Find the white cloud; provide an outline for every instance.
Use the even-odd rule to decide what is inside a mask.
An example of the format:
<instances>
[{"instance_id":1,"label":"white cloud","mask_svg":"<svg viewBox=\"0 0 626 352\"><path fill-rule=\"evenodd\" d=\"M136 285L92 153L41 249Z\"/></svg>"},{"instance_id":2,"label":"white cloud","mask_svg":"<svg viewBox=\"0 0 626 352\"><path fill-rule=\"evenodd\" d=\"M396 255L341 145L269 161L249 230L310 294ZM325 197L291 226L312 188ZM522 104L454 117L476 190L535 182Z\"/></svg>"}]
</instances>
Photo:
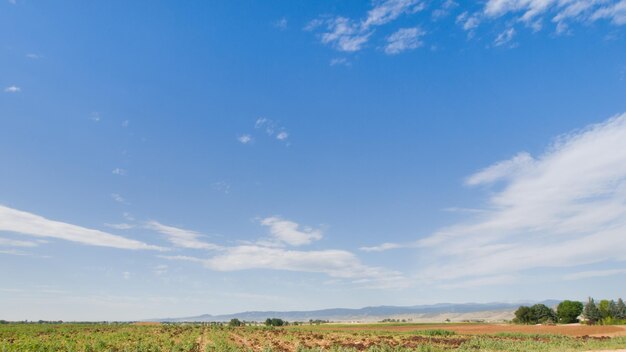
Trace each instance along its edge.
<instances>
[{"instance_id":1,"label":"white cloud","mask_svg":"<svg viewBox=\"0 0 626 352\"><path fill-rule=\"evenodd\" d=\"M124 120L121 125L123 128L127 128L129 126L130 122L129 120Z\"/></svg>"},{"instance_id":2,"label":"white cloud","mask_svg":"<svg viewBox=\"0 0 626 352\"><path fill-rule=\"evenodd\" d=\"M443 2L443 3L440 7L434 10L433 9L432 16L433 20L438 20L442 18L447 16L450 12L450 11L458 6L458 3L453 0L447 0Z\"/></svg>"},{"instance_id":3,"label":"white cloud","mask_svg":"<svg viewBox=\"0 0 626 352\"><path fill-rule=\"evenodd\" d=\"M481 277L476 279L465 280L458 282L439 285L438 287L444 289L457 289L490 286L496 285L511 284L519 282L518 278L512 275L498 275L494 276Z\"/></svg>"},{"instance_id":4,"label":"white cloud","mask_svg":"<svg viewBox=\"0 0 626 352\"><path fill-rule=\"evenodd\" d=\"M564 276L564 280L577 280L590 278L601 277L605 277L626 274L626 269L611 269L607 270L595 270L579 272L571 274Z\"/></svg>"},{"instance_id":5,"label":"white cloud","mask_svg":"<svg viewBox=\"0 0 626 352\"><path fill-rule=\"evenodd\" d=\"M112 174L118 175L121 176L125 176L127 173L128 172L124 169L120 168L116 168L112 170Z\"/></svg>"},{"instance_id":6,"label":"white cloud","mask_svg":"<svg viewBox=\"0 0 626 352\"><path fill-rule=\"evenodd\" d=\"M500 162L486 168L478 172L471 176L466 180L466 184L471 186L483 184L489 184L497 181L504 180L514 177L520 172L531 169L534 159L526 152L521 152L511 159Z\"/></svg>"},{"instance_id":7,"label":"white cloud","mask_svg":"<svg viewBox=\"0 0 626 352\"><path fill-rule=\"evenodd\" d=\"M510 160L498 163L470 177L474 184L487 184L501 179L503 186L490 195L485 212L474 215L472 220L447 227L417 242L425 264L418 275L425 280L476 278L512 274L533 268L556 267L570 267L598 263L626 260L626 163L626 113L602 123L590 126L583 130L562 136L541 156L534 158L522 153Z\"/></svg>"},{"instance_id":8,"label":"white cloud","mask_svg":"<svg viewBox=\"0 0 626 352\"><path fill-rule=\"evenodd\" d=\"M37 242L28 241L14 240L0 237L0 246L17 247L35 247L39 245Z\"/></svg>"},{"instance_id":9,"label":"white cloud","mask_svg":"<svg viewBox=\"0 0 626 352\"><path fill-rule=\"evenodd\" d=\"M403 286L407 283L400 273L379 268L363 265L354 254L341 250L299 251L253 245L244 245L228 248L219 255L206 259L187 256L161 256L166 259L197 262L212 270L221 271L234 271L260 269L282 270L315 273L323 273L336 278L348 279L369 278L368 284L373 287Z\"/></svg>"},{"instance_id":10,"label":"white cloud","mask_svg":"<svg viewBox=\"0 0 626 352\"><path fill-rule=\"evenodd\" d=\"M122 276L124 280L129 280L131 277L131 273L127 271L126 271L122 273Z\"/></svg>"},{"instance_id":11,"label":"white cloud","mask_svg":"<svg viewBox=\"0 0 626 352\"><path fill-rule=\"evenodd\" d=\"M138 241L96 230L86 228L62 222L47 219L43 217L30 213L13 209L0 205L0 231L10 232L39 237L44 237L60 239L89 245L136 250L140 249L153 250L162 250L162 248Z\"/></svg>"},{"instance_id":12,"label":"white cloud","mask_svg":"<svg viewBox=\"0 0 626 352\"><path fill-rule=\"evenodd\" d=\"M343 58L343 57L341 58L335 58L331 59L330 64L330 66L335 66L339 65L350 66L350 63L347 58Z\"/></svg>"},{"instance_id":13,"label":"white cloud","mask_svg":"<svg viewBox=\"0 0 626 352\"><path fill-rule=\"evenodd\" d=\"M167 240L176 246L182 248L216 250L221 250L222 247L214 244L201 241L200 238L204 236L197 232L193 231L170 226L164 225L156 221L151 221L145 224L146 228L160 233L166 235Z\"/></svg>"},{"instance_id":14,"label":"white cloud","mask_svg":"<svg viewBox=\"0 0 626 352\"><path fill-rule=\"evenodd\" d=\"M469 12L466 11L457 16L456 21L457 24L462 26L463 29L468 32L468 35L470 38L474 36L474 30L479 26L480 22L480 15L475 13L470 15Z\"/></svg>"},{"instance_id":15,"label":"white cloud","mask_svg":"<svg viewBox=\"0 0 626 352\"><path fill-rule=\"evenodd\" d=\"M11 93L17 93L21 92L21 88L14 85L12 86L6 87L4 90L4 92Z\"/></svg>"},{"instance_id":16,"label":"white cloud","mask_svg":"<svg viewBox=\"0 0 626 352\"><path fill-rule=\"evenodd\" d=\"M121 230L126 230L135 228L136 226L131 224L125 223L121 223L115 224L105 223L104 225L110 228Z\"/></svg>"},{"instance_id":17,"label":"white cloud","mask_svg":"<svg viewBox=\"0 0 626 352\"><path fill-rule=\"evenodd\" d=\"M215 182L212 184L212 188L216 191L226 194L229 194L231 189L231 185L229 183L222 181L218 181L220 182Z\"/></svg>"},{"instance_id":18,"label":"white cloud","mask_svg":"<svg viewBox=\"0 0 626 352\"><path fill-rule=\"evenodd\" d=\"M387 44L385 47L385 53L392 55L398 54L407 50L411 50L419 47L423 44L420 38L426 33L419 28L415 27L413 28L404 28L400 29L387 37Z\"/></svg>"},{"instance_id":19,"label":"white cloud","mask_svg":"<svg viewBox=\"0 0 626 352\"><path fill-rule=\"evenodd\" d=\"M403 14L411 14L425 9L425 3L420 0L386 0L376 2L374 7L368 11L367 16L358 22L352 19L340 16L329 18L318 19L309 23L304 30L314 30L323 26L325 28L320 37L321 43L333 46L338 51L353 52L361 50L368 41L375 28L393 21Z\"/></svg>"},{"instance_id":20,"label":"white cloud","mask_svg":"<svg viewBox=\"0 0 626 352\"><path fill-rule=\"evenodd\" d=\"M561 31L566 27L566 21L586 23L595 21L601 19L609 19L614 25L622 25L626 24L626 0L489 0L484 7L484 14L489 17L499 17L508 14L520 14L517 19L536 29L541 27L541 18L545 16L550 16L552 22L556 24Z\"/></svg>"},{"instance_id":21,"label":"white cloud","mask_svg":"<svg viewBox=\"0 0 626 352\"><path fill-rule=\"evenodd\" d=\"M155 275L160 276L166 274L168 270L168 265L160 264L155 267L153 271Z\"/></svg>"},{"instance_id":22,"label":"white cloud","mask_svg":"<svg viewBox=\"0 0 626 352\"><path fill-rule=\"evenodd\" d=\"M288 24L288 20L284 17L274 22L273 25L276 28L280 30L284 30L287 28Z\"/></svg>"},{"instance_id":23,"label":"white cloud","mask_svg":"<svg viewBox=\"0 0 626 352\"><path fill-rule=\"evenodd\" d=\"M494 45L497 46L501 46L507 44L509 44L512 40L516 33L515 29L511 27L498 34L498 35L494 41Z\"/></svg>"},{"instance_id":24,"label":"white cloud","mask_svg":"<svg viewBox=\"0 0 626 352\"><path fill-rule=\"evenodd\" d=\"M126 200L121 195L116 193L112 193L111 196L113 200L119 203L126 204L127 204Z\"/></svg>"},{"instance_id":25,"label":"white cloud","mask_svg":"<svg viewBox=\"0 0 626 352\"><path fill-rule=\"evenodd\" d=\"M244 134L237 137L237 139L238 141L243 144L248 144L252 142L253 140L253 138L248 134Z\"/></svg>"},{"instance_id":26,"label":"white cloud","mask_svg":"<svg viewBox=\"0 0 626 352\"><path fill-rule=\"evenodd\" d=\"M263 130L268 136L275 137L277 140L284 141L289 137L289 135L285 128L281 126L275 121L271 119L263 117L259 117L255 122L254 126L255 130ZM252 136L248 135L243 135L246 136L245 141L239 140L244 144L252 141Z\"/></svg>"},{"instance_id":27,"label":"white cloud","mask_svg":"<svg viewBox=\"0 0 626 352\"><path fill-rule=\"evenodd\" d=\"M269 217L260 220L261 225L268 227L273 238L279 241L293 246L297 246L309 244L314 241L319 240L323 237L321 230L308 227L302 227L297 223L277 217Z\"/></svg>"},{"instance_id":28,"label":"white cloud","mask_svg":"<svg viewBox=\"0 0 626 352\"><path fill-rule=\"evenodd\" d=\"M361 250L367 252L380 252L393 249L401 248L405 248L407 246L402 244L394 243L383 243L383 244L376 246L368 247L364 247L358 248Z\"/></svg>"},{"instance_id":29,"label":"white cloud","mask_svg":"<svg viewBox=\"0 0 626 352\"><path fill-rule=\"evenodd\" d=\"M626 25L626 0L623 0L616 3L606 6L604 6L596 10L591 17L591 20L604 19L610 19L613 24L618 25Z\"/></svg>"},{"instance_id":30,"label":"white cloud","mask_svg":"<svg viewBox=\"0 0 626 352\"><path fill-rule=\"evenodd\" d=\"M26 54L26 58L36 60L36 59L40 59L41 57L40 55L32 53L28 53L30 54Z\"/></svg>"},{"instance_id":31,"label":"white cloud","mask_svg":"<svg viewBox=\"0 0 626 352\"><path fill-rule=\"evenodd\" d=\"M386 0L376 3L379 4L370 10L366 19L361 23L361 27L366 29L375 26L383 25L396 19L401 15L407 13L415 13L424 9L425 5L423 1L419 0Z\"/></svg>"},{"instance_id":32,"label":"white cloud","mask_svg":"<svg viewBox=\"0 0 626 352\"><path fill-rule=\"evenodd\" d=\"M97 112L92 112L89 119L93 121L94 122L99 122L101 121L101 117L99 113Z\"/></svg>"}]
</instances>

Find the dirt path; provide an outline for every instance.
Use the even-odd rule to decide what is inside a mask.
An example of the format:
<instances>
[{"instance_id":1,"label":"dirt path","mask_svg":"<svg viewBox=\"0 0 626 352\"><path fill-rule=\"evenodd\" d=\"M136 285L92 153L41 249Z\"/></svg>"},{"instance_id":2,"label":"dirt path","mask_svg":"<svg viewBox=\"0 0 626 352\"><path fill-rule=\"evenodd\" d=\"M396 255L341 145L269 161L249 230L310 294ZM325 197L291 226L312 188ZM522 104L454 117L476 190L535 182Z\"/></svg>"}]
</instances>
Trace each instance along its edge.
<instances>
[{"instance_id":1,"label":"dirt path","mask_svg":"<svg viewBox=\"0 0 626 352\"><path fill-rule=\"evenodd\" d=\"M208 328L206 327L205 327L202 332L200 336L197 338L196 343L198 347L198 352L206 352L207 348L210 343L210 340L207 336L208 332Z\"/></svg>"}]
</instances>

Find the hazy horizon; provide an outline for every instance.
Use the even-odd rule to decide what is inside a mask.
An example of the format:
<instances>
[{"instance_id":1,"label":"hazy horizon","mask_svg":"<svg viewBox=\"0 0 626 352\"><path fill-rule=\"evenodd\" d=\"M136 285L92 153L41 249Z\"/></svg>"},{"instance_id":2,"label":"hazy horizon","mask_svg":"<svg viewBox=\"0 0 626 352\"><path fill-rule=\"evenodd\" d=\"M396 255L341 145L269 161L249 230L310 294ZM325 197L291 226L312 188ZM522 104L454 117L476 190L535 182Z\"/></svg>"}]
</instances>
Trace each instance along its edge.
<instances>
[{"instance_id":1,"label":"hazy horizon","mask_svg":"<svg viewBox=\"0 0 626 352\"><path fill-rule=\"evenodd\" d=\"M486 0L482 2L403 0L296 2L191 1L185 2L107 2L0 0L0 303L0 320L129 320L268 310L281 311L452 303L623 297L626 285L626 1Z\"/></svg>"}]
</instances>

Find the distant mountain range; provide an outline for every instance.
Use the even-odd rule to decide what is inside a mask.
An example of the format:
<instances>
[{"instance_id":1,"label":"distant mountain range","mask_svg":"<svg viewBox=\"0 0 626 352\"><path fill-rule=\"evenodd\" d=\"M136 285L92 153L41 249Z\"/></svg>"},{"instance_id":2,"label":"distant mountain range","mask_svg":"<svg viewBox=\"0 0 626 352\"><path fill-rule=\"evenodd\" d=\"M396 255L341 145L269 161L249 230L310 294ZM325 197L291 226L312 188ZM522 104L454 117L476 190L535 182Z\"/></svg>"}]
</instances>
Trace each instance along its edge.
<instances>
[{"instance_id":1,"label":"distant mountain range","mask_svg":"<svg viewBox=\"0 0 626 352\"><path fill-rule=\"evenodd\" d=\"M360 322L377 321L385 319L409 319L422 322L426 321L439 322L447 319L451 321L472 320L480 320L491 321L511 319L514 311L521 305L541 303L553 308L561 301L555 300L547 300L540 302L505 303L469 303L461 304L443 303L431 305L401 306L384 306L368 307L357 309L338 308L308 311L252 311L221 315L214 315L206 314L190 317L155 319L149 321L170 322L226 322L236 318L240 320L261 322L268 318L278 318L289 321L327 320L333 322L360 321Z\"/></svg>"}]
</instances>

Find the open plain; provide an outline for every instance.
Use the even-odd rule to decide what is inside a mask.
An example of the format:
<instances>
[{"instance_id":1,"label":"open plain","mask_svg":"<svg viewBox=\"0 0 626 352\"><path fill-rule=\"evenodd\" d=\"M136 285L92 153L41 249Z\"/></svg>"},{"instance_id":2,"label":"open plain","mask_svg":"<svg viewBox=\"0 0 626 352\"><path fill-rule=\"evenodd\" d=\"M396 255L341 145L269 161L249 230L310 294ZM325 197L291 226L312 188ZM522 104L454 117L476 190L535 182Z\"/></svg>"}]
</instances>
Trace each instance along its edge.
<instances>
[{"instance_id":1,"label":"open plain","mask_svg":"<svg viewBox=\"0 0 626 352\"><path fill-rule=\"evenodd\" d=\"M55 351L80 352L84 351L101 352L107 351L196 352L218 351L249 352L370 351L374 352L443 351L613 351L626 348L626 326L586 326L578 325L556 326L525 326L501 324L333 324L274 327L248 326L238 327L198 324L0 324L0 352Z\"/></svg>"}]
</instances>

